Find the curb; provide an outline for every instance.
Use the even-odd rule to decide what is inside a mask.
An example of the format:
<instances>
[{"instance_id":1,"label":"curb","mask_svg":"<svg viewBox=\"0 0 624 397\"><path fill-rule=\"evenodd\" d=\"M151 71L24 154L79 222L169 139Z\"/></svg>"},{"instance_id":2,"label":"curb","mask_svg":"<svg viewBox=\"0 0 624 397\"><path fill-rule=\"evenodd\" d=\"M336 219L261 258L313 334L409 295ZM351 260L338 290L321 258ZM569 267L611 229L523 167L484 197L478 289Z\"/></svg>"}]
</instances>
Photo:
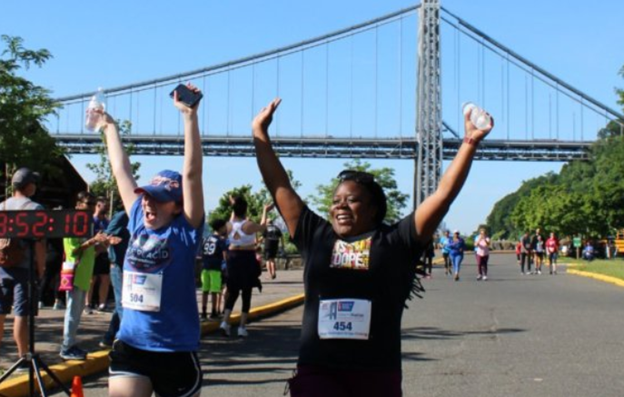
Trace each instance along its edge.
<instances>
[{"instance_id":1,"label":"curb","mask_svg":"<svg viewBox=\"0 0 624 397\"><path fill-rule=\"evenodd\" d=\"M578 270L574 269L567 269L566 273L584 277L591 278L601 281L609 283L622 287L624 287L624 280L619 279L614 277L593 273Z\"/></svg>"},{"instance_id":2,"label":"curb","mask_svg":"<svg viewBox=\"0 0 624 397\"><path fill-rule=\"evenodd\" d=\"M107 349L89 353L86 361L69 361L62 363L49 366L49 369L65 384L71 384L73 377L77 375L83 377L103 372L108 369L109 363L108 353L111 350ZM300 305L304 302L304 294L300 294L282 300L252 309L249 314L249 321L255 321L277 314ZM21 397L28 396L29 392L29 374L22 375L13 377L6 380L0 385L0 395L8 397ZM220 322L216 321L212 322L205 322L200 324L202 337L219 329ZM45 371L40 371L45 389L56 387L55 383ZM240 313L231 315L230 320L230 325L238 325L240 321ZM35 390L39 389L35 380Z\"/></svg>"}]
</instances>

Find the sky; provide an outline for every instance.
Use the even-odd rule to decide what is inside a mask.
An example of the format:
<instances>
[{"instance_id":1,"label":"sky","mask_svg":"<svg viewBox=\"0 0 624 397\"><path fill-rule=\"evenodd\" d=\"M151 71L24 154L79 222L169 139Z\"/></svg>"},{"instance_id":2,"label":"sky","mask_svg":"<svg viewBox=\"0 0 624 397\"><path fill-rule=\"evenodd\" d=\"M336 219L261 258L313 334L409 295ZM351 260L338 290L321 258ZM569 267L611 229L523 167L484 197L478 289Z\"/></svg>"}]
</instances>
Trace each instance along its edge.
<instances>
[{"instance_id":1,"label":"sky","mask_svg":"<svg viewBox=\"0 0 624 397\"><path fill-rule=\"evenodd\" d=\"M37 84L51 89L53 98L92 91L99 87L114 87L204 67L293 43L353 25L416 4L407 0L342 0L290 1L282 0L263 2L247 0L221 2L196 0L181 2L154 0L150 2L132 2L112 0L102 3L88 3L74 0L59 2L31 0L27 1L4 1L0 15L0 34L23 37L25 47L32 49L47 48L54 56L42 69L32 68L23 74ZM624 2L617 0L580 1L528 0L514 2L487 0L441 0L444 7L519 54L592 97L612 108L621 111L614 89L624 86L624 81L618 73L624 64L624 31L621 27L621 17L624 13ZM495 202L516 190L522 182L550 171L559 172L563 163L497 162L477 162L473 164L469 179L444 220L447 227L469 233L485 221ZM254 159L218 157L204 159L204 182L207 211L215 207L219 198L230 189L248 183L259 188L261 178ZM345 160L288 159L283 163L302 184L299 192L304 198L315 193L315 186L326 183L342 169ZM373 167L393 167L400 190L411 195L414 188L414 165L408 160L374 160ZM181 169L181 157L136 157L142 164L140 184L163 167ZM87 181L94 179L84 164L97 161L96 157L75 155L70 160ZM284 97L283 117L296 112L286 104L292 98ZM460 63L463 70L472 67L473 60L467 58ZM499 79L492 70L484 78ZM505 122L491 134L501 134ZM270 98L257 98L259 106ZM475 93L473 97L484 101L483 95ZM444 114L444 118L456 119L455 115ZM497 105L491 102L493 116ZM447 83L453 77L442 76Z\"/></svg>"}]
</instances>

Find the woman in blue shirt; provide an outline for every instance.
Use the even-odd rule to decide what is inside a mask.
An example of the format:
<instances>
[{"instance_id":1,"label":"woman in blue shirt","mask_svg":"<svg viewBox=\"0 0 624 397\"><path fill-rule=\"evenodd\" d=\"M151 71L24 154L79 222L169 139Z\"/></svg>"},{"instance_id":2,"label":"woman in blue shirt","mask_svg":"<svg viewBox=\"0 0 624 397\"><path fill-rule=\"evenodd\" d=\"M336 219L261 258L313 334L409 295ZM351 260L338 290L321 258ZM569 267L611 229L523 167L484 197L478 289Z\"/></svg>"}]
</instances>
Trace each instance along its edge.
<instances>
[{"instance_id":1,"label":"woman in blue shirt","mask_svg":"<svg viewBox=\"0 0 624 397\"><path fill-rule=\"evenodd\" d=\"M465 247L465 243L458 230L454 230L453 237L448 246L450 253L449 253L453 266L454 280L459 282L460 275L459 277L460 272L461 264L463 260Z\"/></svg>"}]
</instances>

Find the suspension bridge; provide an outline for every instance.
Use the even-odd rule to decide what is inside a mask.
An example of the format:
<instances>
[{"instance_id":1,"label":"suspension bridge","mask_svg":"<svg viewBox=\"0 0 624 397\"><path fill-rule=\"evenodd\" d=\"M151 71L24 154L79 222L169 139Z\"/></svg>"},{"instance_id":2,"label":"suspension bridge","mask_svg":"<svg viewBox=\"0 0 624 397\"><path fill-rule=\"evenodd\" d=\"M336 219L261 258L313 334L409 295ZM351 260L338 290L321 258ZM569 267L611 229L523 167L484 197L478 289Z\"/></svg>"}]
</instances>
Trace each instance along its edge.
<instances>
[{"instance_id":1,"label":"suspension bridge","mask_svg":"<svg viewBox=\"0 0 624 397\"><path fill-rule=\"evenodd\" d=\"M587 150L596 139L598 131L613 121L624 127L624 116L518 54L443 7L438 0L423 0L420 4L324 35L250 56L170 76L105 89L108 113L129 125L122 138L138 155L180 155L184 151L180 117L170 106L169 92L180 82L191 81L207 94L199 109L203 150L206 156L254 156L249 124L257 111L276 95L285 98L271 129L272 142L281 157L328 158L403 159L415 161L415 203L420 202L437 188L443 160L453 158L460 145L463 131L462 103L472 101L487 109L495 117L496 127L477 152L478 160L543 161L567 161L587 158ZM47 127L59 144L71 154L97 153L102 144L100 136L84 131L84 114L92 92L57 98L64 107Z\"/></svg>"}]
</instances>

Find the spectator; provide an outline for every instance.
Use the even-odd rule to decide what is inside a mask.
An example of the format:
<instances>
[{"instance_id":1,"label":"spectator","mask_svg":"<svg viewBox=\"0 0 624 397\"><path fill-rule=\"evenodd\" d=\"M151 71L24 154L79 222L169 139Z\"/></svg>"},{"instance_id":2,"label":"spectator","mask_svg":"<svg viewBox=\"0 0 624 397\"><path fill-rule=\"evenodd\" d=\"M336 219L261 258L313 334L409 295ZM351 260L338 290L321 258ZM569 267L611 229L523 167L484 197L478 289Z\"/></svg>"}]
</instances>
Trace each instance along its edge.
<instances>
[{"instance_id":1,"label":"spectator","mask_svg":"<svg viewBox=\"0 0 624 397\"><path fill-rule=\"evenodd\" d=\"M60 354L64 360L86 360L87 352L77 346L77 333L83 311L85 307L87 293L93 273L93 269L95 261L95 245L106 244L106 236L101 232L90 238L67 237L63 239L66 266L71 263L74 269L73 288L67 292L63 337ZM95 197L91 193L83 191L78 194L75 208L79 210L94 210L96 203Z\"/></svg>"},{"instance_id":2,"label":"spectator","mask_svg":"<svg viewBox=\"0 0 624 397\"><path fill-rule=\"evenodd\" d=\"M268 274L271 280L276 278L276 258L279 248L280 240L283 248L284 246L283 235L279 228L275 226L272 219L269 219L267 224L266 229L263 233L264 247L264 258Z\"/></svg>"},{"instance_id":3,"label":"spectator","mask_svg":"<svg viewBox=\"0 0 624 397\"><path fill-rule=\"evenodd\" d=\"M593 246L590 241L587 241L582 254L584 260L591 261L595 258L595 250Z\"/></svg>"},{"instance_id":4,"label":"spectator","mask_svg":"<svg viewBox=\"0 0 624 397\"><path fill-rule=\"evenodd\" d=\"M559 246L559 242L554 233L550 233L550 236L548 240L547 239L545 244L547 256L548 255L550 275L557 275L557 261Z\"/></svg>"},{"instance_id":5,"label":"spectator","mask_svg":"<svg viewBox=\"0 0 624 397\"><path fill-rule=\"evenodd\" d=\"M129 219L125 211L122 210L114 214L105 232L109 240L108 255L110 262L110 278L113 289L115 304L114 310L109 324L109 328L100 343L100 347L112 347L113 342L118 331L123 314L122 299L123 271L123 265L129 242L130 234L127 228Z\"/></svg>"},{"instance_id":6,"label":"spectator","mask_svg":"<svg viewBox=\"0 0 624 397\"><path fill-rule=\"evenodd\" d=\"M85 314L92 314L92 309L97 308L98 311L106 311L107 307L107 302L110 284L110 261L108 253L108 247L103 244L97 246L93 276L91 280L89 290L87 294L86 301ZM109 210L107 199L104 197L98 197L96 200L96 205L93 217L94 225L94 233L104 232L108 226L110 222L107 214ZM93 301L94 289L98 285L98 301L99 305L96 307Z\"/></svg>"},{"instance_id":7,"label":"spectator","mask_svg":"<svg viewBox=\"0 0 624 397\"><path fill-rule=\"evenodd\" d=\"M527 274L531 274L532 250L531 239L528 232L523 235L521 242L522 245L521 250L521 272L523 275ZM525 261L527 266L527 271L525 274Z\"/></svg>"},{"instance_id":8,"label":"spectator","mask_svg":"<svg viewBox=\"0 0 624 397\"><path fill-rule=\"evenodd\" d=\"M433 239L432 239L426 244L423 255L424 263L425 278L430 279L432 276L432 269L433 259L435 256L435 249Z\"/></svg>"},{"instance_id":9,"label":"spectator","mask_svg":"<svg viewBox=\"0 0 624 397\"><path fill-rule=\"evenodd\" d=\"M460 232L456 229L453 234L453 238L449 244L450 256L453 266L454 280L459 282L460 278L460 273L462 261L463 261L465 248L466 248L464 239L460 236Z\"/></svg>"},{"instance_id":10,"label":"spectator","mask_svg":"<svg viewBox=\"0 0 624 397\"><path fill-rule=\"evenodd\" d=\"M13 337L16 344L19 357L23 357L28 351L29 336L28 331L28 319L30 314L31 306L28 295L29 272L31 259L31 253L35 253L33 259L37 281L43 275L46 259L46 245L45 240L35 240L32 252L24 241L19 242L24 252L24 257L20 263L12 267L0 267L0 341L4 334L4 326L7 314L11 313L12 307L14 316L13 331ZM44 208L30 199L37 192L37 184L39 180L39 174L34 172L27 168L19 168L12 177L13 196L0 204L0 210L40 210ZM29 370L30 366L29 361L23 361L16 370L20 372ZM31 299L38 299L34 295Z\"/></svg>"},{"instance_id":11,"label":"spectator","mask_svg":"<svg viewBox=\"0 0 624 397\"><path fill-rule=\"evenodd\" d=\"M440 239L439 243L439 247L442 251L443 258L444 262L445 271L445 275L448 275L452 273L452 266L449 254L450 250L448 246L451 240L450 235L450 230L445 230L443 235Z\"/></svg>"},{"instance_id":12,"label":"spectator","mask_svg":"<svg viewBox=\"0 0 624 397\"><path fill-rule=\"evenodd\" d=\"M222 277L221 264L226 258L226 249L224 236L227 232L226 221L219 219L215 219L211 223L212 234L204 239L202 245L202 270L201 274L202 290L202 305L201 319L207 320L207 310L208 296L210 293L212 307L210 317L212 319L218 318L218 313L220 302L220 296L222 288Z\"/></svg>"},{"instance_id":13,"label":"spectator","mask_svg":"<svg viewBox=\"0 0 624 397\"><path fill-rule=\"evenodd\" d=\"M475 240L475 248L477 263L478 271L478 275L477 280L481 280L486 281L488 278L488 265L490 246L491 242L489 237L488 237L485 229L481 227L479 234Z\"/></svg>"},{"instance_id":14,"label":"spectator","mask_svg":"<svg viewBox=\"0 0 624 397\"><path fill-rule=\"evenodd\" d=\"M260 268L256 258L256 243L255 234L265 230L267 212L272 209L272 205L264 206L261 222L258 224L247 219L247 201L242 197L233 197L231 201L233 211L231 220L227 224L229 240L227 267L228 278L227 285L227 297L224 316L220 329L225 336L230 336L231 328L229 322L232 311L239 294L242 295L242 311L238 331L238 337L246 337L248 334L246 326L251 305L252 289L259 285Z\"/></svg>"},{"instance_id":15,"label":"spectator","mask_svg":"<svg viewBox=\"0 0 624 397\"><path fill-rule=\"evenodd\" d=\"M45 306L52 304L53 310L61 310L65 309L64 298L64 293L58 289L60 272L63 260L63 238L48 238L46 241L47 245L46 256L46 264L43 278L40 289L39 306L39 310Z\"/></svg>"}]
</instances>

